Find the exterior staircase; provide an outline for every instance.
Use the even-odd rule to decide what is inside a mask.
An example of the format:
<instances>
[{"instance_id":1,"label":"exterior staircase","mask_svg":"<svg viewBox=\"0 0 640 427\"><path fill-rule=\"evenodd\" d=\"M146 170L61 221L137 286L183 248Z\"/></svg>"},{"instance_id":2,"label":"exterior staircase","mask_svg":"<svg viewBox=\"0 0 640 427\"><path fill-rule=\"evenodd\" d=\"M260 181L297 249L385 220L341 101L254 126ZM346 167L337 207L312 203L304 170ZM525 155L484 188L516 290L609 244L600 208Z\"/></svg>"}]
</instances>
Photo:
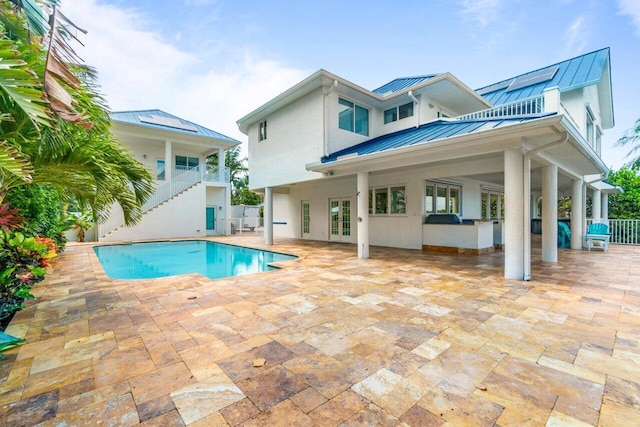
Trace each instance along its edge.
<instances>
[{"instance_id":1,"label":"exterior staircase","mask_svg":"<svg viewBox=\"0 0 640 427\"><path fill-rule=\"evenodd\" d=\"M203 164L187 170L176 170L172 179L159 185L154 193L142 207L142 216L167 202L179 196L202 182L229 182L229 168L224 168L222 175L217 170L213 171L207 171ZM105 222L98 224L98 240L104 237L125 225L123 212L119 205L115 204L112 208L109 218Z\"/></svg>"}]
</instances>

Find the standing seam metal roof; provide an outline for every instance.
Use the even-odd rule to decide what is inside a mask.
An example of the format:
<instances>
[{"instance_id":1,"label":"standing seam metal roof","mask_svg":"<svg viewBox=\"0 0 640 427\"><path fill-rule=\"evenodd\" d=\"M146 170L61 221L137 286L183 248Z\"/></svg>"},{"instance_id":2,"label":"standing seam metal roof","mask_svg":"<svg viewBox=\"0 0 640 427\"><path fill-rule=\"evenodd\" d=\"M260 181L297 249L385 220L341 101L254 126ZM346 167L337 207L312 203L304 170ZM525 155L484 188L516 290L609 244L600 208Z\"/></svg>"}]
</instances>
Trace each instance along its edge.
<instances>
[{"instance_id":1,"label":"standing seam metal roof","mask_svg":"<svg viewBox=\"0 0 640 427\"><path fill-rule=\"evenodd\" d=\"M239 141L227 136L197 124L157 109L151 110L129 111L113 112L110 114L112 121L117 122L133 124L156 129L190 135L194 135L226 141L240 143ZM165 125L156 123L151 123L146 121L142 121L140 117L151 119L153 116L176 120L187 127L191 127L196 130L183 129L169 125Z\"/></svg>"},{"instance_id":2,"label":"standing seam metal roof","mask_svg":"<svg viewBox=\"0 0 640 427\"><path fill-rule=\"evenodd\" d=\"M341 150L321 159L322 164L336 161L339 157L353 154L364 155L390 150L457 136L469 134L476 132L499 128L553 115L557 113L545 113L526 117L483 119L473 120L440 120L421 125L417 128L411 128L374 138L354 146Z\"/></svg>"},{"instance_id":3,"label":"standing seam metal roof","mask_svg":"<svg viewBox=\"0 0 640 427\"><path fill-rule=\"evenodd\" d=\"M610 53L609 47L599 50L511 78L475 90L495 106L542 94L545 89L557 86L561 92L565 92L589 85L596 84L602 79ZM516 79L536 74L552 68L559 67L552 79L508 92L509 85Z\"/></svg>"},{"instance_id":4,"label":"standing seam metal roof","mask_svg":"<svg viewBox=\"0 0 640 427\"><path fill-rule=\"evenodd\" d=\"M392 94L410 87L432 78L438 74L430 74L421 76L409 77L397 78L390 82L372 91L373 92L379 95L385 95Z\"/></svg>"}]
</instances>

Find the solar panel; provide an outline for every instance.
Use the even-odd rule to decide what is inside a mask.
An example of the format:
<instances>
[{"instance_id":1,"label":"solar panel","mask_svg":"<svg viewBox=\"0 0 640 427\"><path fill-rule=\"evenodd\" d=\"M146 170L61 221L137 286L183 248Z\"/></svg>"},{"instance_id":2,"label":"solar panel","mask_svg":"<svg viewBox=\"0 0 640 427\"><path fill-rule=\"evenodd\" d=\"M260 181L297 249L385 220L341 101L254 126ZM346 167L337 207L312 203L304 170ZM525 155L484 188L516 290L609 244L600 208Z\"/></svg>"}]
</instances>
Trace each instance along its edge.
<instances>
[{"instance_id":1,"label":"solar panel","mask_svg":"<svg viewBox=\"0 0 640 427\"><path fill-rule=\"evenodd\" d=\"M503 89L507 88L512 83L513 79L510 79L505 81L493 84L489 86L480 89L475 91L479 94L482 95Z\"/></svg>"},{"instance_id":2,"label":"solar panel","mask_svg":"<svg viewBox=\"0 0 640 427\"><path fill-rule=\"evenodd\" d=\"M196 127L188 123L185 123L175 118L166 117L162 116L152 115L151 117L139 116L139 119L141 122L169 127L177 129L186 130L194 132L199 131Z\"/></svg>"},{"instance_id":3,"label":"solar panel","mask_svg":"<svg viewBox=\"0 0 640 427\"><path fill-rule=\"evenodd\" d=\"M540 83L545 82L552 79L557 71L559 67L557 66L542 70L516 78L509 86L505 92L509 92Z\"/></svg>"}]
</instances>

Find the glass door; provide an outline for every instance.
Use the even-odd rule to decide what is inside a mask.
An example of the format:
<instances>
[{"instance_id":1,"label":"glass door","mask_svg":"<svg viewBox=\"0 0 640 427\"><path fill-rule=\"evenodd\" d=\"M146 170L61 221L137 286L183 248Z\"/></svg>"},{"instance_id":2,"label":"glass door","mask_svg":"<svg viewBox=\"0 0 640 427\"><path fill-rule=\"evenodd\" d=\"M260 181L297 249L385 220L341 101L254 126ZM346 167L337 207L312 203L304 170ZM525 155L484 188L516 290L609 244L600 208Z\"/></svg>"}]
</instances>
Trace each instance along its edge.
<instances>
[{"instance_id":1,"label":"glass door","mask_svg":"<svg viewBox=\"0 0 640 427\"><path fill-rule=\"evenodd\" d=\"M338 198L336 199L330 199L329 203L330 213L330 232L329 234L330 240L339 241L351 241L351 198Z\"/></svg>"},{"instance_id":2,"label":"glass door","mask_svg":"<svg viewBox=\"0 0 640 427\"><path fill-rule=\"evenodd\" d=\"M206 228L207 232L214 231L215 229L215 213L216 209L215 205L210 207L206 207Z\"/></svg>"}]
</instances>

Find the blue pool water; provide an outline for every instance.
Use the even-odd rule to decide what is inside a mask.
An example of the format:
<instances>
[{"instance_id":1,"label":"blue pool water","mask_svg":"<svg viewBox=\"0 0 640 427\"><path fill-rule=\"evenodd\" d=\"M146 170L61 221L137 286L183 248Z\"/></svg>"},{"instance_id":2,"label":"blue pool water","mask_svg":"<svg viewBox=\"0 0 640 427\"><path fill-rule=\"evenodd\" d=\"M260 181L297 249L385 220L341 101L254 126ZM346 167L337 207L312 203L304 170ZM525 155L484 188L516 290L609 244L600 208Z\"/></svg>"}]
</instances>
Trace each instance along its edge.
<instances>
[{"instance_id":1,"label":"blue pool water","mask_svg":"<svg viewBox=\"0 0 640 427\"><path fill-rule=\"evenodd\" d=\"M93 248L107 275L112 278L121 279L147 279L193 273L197 273L213 279L241 275L269 270L275 268L269 266L270 263L295 259L295 256L200 240L190 241L134 243L133 244L98 246Z\"/></svg>"}]
</instances>

